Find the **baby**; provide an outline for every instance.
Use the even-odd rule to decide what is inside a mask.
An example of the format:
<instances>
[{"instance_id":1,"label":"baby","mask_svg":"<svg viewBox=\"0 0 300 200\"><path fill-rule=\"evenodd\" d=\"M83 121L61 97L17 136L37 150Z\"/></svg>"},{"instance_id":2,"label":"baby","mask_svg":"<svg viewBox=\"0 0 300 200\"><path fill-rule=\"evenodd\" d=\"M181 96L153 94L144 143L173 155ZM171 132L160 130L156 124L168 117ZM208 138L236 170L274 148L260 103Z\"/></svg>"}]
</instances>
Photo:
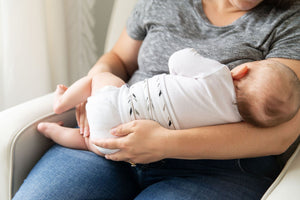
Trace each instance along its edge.
<instances>
[{"instance_id":1,"label":"baby","mask_svg":"<svg viewBox=\"0 0 300 200\"><path fill-rule=\"evenodd\" d=\"M214 60L202 57L194 49L188 48L176 52L169 58L169 66L170 74L161 74L134 84L129 87L120 79L108 73L99 74L92 77L83 77L67 89L64 85L58 85L55 95L54 112L59 114L87 100L86 108L88 121L90 128L90 137L83 138L77 129L78 134L69 134L70 128L66 128L54 123L40 123L37 129L57 143L67 147L90 150L96 153L110 154L119 150L103 149L92 144L90 139L114 137L108 131L117 125L138 119L148 119L157 121L166 128L173 129L184 129L202 126L239 122L243 120L256 126L265 127L274 126L289 120L297 113L300 105L300 83L295 73L281 63L269 60L259 61L243 64L230 71L228 67ZM55 125L54 129L48 128Z\"/></svg>"}]
</instances>

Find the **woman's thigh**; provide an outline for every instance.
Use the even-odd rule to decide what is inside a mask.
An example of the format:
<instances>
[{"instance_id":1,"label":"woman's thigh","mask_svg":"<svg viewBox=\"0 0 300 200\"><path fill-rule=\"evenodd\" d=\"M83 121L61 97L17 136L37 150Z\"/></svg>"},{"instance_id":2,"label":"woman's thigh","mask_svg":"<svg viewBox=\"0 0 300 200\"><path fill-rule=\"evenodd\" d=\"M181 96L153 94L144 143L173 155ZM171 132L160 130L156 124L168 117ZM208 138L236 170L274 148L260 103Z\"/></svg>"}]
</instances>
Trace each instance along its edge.
<instances>
[{"instance_id":1,"label":"woman's thigh","mask_svg":"<svg viewBox=\"0 0 300 200\"><path fill-rule=\"evenodd\" d=\"M197 177L175 177L163 180L148 187L139 194L134 200L170 200L168 199L177 200L206 200L204 199L211 200L211 199L218 200L241 200L239 199L248 200L259 200L267 188L266 185L258 181L256 187L251 186L249 187L245 184L238 184L235 182L224 180L217 176L204 175Z\"/></svg>"},{"instance_id":2,"label":"woman's thigh","mask_svg":"<svg viewBox=\"0 0 300 200\"><path fill-rule=\"evenodd\" d=\"M278 171L273 159L266 158L256 159L243 159L242 164L240 160L228 160L220 161L206 160L200 161L168 160L158 169L149 167L140 171L145 174L144 178L149 174L153 177L158 177L152 183L146 186L144 190L136 197L136 200L146 200L150 199L163 200L171 199L178 200L214 199L231 200L238 200L242 199L247 200L256 200L261 198L261 197L273 181L273 179L269 176L271 171L277 174ZM149 182L150 179L145 178L145 182ZM257 165L256 169L251 167Z\"/></svg>"},{"instance_id":3,"label":"woman's thigh","mask_svg":"<svg viewBox=\"0 0 300 200\"><path fill-rule=\"evenodd\" d=\"M91 152L70 149L55 145L45 154L32 170L15 196L13 200L34 200L41 199L45 200L66 199L70 199L74 200L79 199L133 199L138 192L135 188L138 188L134 178L134 174L129 164L122 162L115 162L109 161Z\"/></svg>"}]
</instances>

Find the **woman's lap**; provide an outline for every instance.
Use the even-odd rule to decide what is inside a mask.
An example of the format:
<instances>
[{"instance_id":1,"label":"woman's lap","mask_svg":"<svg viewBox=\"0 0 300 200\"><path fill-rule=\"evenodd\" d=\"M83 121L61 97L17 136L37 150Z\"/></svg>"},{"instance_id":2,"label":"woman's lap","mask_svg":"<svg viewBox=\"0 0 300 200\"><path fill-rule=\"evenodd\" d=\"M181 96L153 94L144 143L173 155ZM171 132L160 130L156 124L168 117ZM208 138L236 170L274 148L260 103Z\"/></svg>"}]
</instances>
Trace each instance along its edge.
<instances>
[{"instance_id":1,"label":"woman's lap","mask_svg":"<svg viewBox=\"0 0 300 200\"><path fill-rule=\"evenodd\" d=\"M273 180L267 177L261 176L260 172L269 171L273 170L256 168L252 166L261 166L261 160L252 160L206 161L190 161L169 159L148 165L138 165L134 169L127 163L109 161L90 152L68 149L55 144L44 156L33 169L18 192L15 196L15 200L22 199L22 200L49 199L132 199L148 199L259 199ZM272 162L272 160L267 162L266 167ZM261 159L266 163L265 159Z\"/></svg>"},{"instance_id":2,"label":"woman's lap","mask_svg":"<svg viewBox=\"0 0 300 200\"><path fill-rule=\"evenodd\" d=\"M19 200L34 200L41 199L45 200L66 199L78 200L87 199L118 199L119 195L132 200L136 194L134 190L136 186L135 182L131 180L131 176L132 170L129 164L125 163L113 163L93 153L86 151L82 151L70 149L56 145L50 149L36 165L29 175L20 189L16 194L14 198Z\"/></svg>"}]
</instances>

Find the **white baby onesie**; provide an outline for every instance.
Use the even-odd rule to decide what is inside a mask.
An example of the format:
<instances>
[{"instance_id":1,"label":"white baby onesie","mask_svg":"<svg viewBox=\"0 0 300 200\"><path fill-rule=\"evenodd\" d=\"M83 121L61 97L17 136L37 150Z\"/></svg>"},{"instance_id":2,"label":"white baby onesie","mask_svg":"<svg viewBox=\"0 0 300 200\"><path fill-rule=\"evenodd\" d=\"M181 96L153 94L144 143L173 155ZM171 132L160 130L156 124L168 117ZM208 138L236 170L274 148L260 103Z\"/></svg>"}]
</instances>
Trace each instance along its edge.
<instances>
[{"instance_id":1,"label":"white baby onesie","mask_svg":"<svg viewBox=\"0 0 300 200\"><path fill-rule=\"evenodd\" d=\"M176 52L170 57L169 62L170 75L166 75L164 78L165 87L162 87L168 95L165 95L167 105L173 110L173 116L177 123L176 129L183 129L203 126L237 122L242 120L236 105L236 96L231 73L228 67L214 60L202 57L193 49L184 49Z\"/></svg>"}]
</instances>

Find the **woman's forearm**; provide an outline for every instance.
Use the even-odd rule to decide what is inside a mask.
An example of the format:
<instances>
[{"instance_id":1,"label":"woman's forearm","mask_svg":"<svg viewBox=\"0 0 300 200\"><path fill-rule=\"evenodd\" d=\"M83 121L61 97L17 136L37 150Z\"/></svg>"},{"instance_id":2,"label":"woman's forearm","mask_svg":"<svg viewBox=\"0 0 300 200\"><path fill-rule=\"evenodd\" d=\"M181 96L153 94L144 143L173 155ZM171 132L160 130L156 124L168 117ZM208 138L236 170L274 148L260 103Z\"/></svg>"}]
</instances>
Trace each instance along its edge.
<instances>
[{"instance_id":1,"label":"woman's forearm","mask_svg":"<svg viewBox=\"0 0 300 200\"><path fill-rule=\"evenodd\" d=\"M125 28L121 34L118 40L112 49L112 50L100 57L100 58L94 66L89 72L88 75L92 75L97 73L106 72L110 72L124 80L126 82L129 78L134 72L134 71L138 69L137 59L139 50L142 43L142 41L132 39L127 33Z\"/></svg>"},{"instance_id":2,"label":"woman's forearm","mask_svg":"<svg viewBox=\"0 0 300 200\"><path fill-rule=\"evenodd\" d=\"M267 128L258 128L243 122L239 123L213 126L196 128L192 129L171 131L167 141L167 145L164 145L166 157L170 158L187 159L230 159L274 155L282 153L296 140L300 132L300 112L292 119L288 122L275 127Z\"/></svg>"}]
</instances>

